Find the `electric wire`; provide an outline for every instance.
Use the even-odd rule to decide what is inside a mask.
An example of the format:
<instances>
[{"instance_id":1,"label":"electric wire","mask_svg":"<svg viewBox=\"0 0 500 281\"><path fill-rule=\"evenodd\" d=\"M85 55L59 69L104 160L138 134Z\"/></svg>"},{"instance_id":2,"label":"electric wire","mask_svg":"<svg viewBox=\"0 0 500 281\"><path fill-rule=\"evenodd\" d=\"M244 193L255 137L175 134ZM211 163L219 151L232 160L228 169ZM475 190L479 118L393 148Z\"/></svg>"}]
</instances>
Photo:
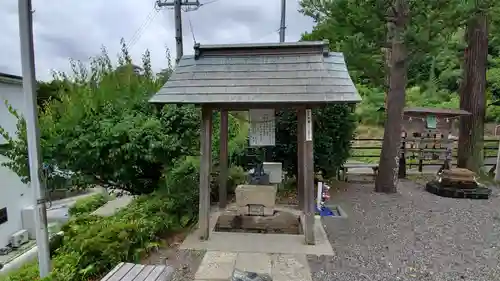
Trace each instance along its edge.
<instances>
[{"instance_id":1,"label":"electric wire","mask_svg":"<svg viewBox=\"0 0 500 281\"><path fill-rule=\"evenodd\" d=\"M196 41L195 34L192 22L190 17L188 13L187 16L190 30L193 40L193 44L196 44Z\"/></svg>"},{"instance_id":2,"label":"electric wire","mask_svg":"<svg viewBox=\"0 0 500 281\"><path fill-rule=\"evenodd\" d=\"M259 38L255 40L253 41L258 41L272 34L278 32L279 34L280 28L277 29L265 34L265 35L259 37Z\"/></svg>"},{"instance_id":3,"label":"electric wire","mask_svg":"<svg viewBox=\"0 0 500 281\"><path fill-rule=\"evenodd\" d=\"M130 39L128 43L130 44L131 42L135 41L135 39L140 32L148 21L154 12L155 11L154 6L153 8L149 13L146 18L142 23L135 31L134 33Z\"/></svg>"},{"instance_id":4,"label":"electric wire","mask_svg":"<svg viewBox=\"0 0 500 281\"><path fill-rule=\"evenodd\" d=\"M131 50L135 44L139 41L142 36L144 32L154 20L159 13L160 9L157 4L157 2L155 2L152 9L149 13L145 20L137 30L136 30L127 45Z\"/></svg>"}]
</instances>

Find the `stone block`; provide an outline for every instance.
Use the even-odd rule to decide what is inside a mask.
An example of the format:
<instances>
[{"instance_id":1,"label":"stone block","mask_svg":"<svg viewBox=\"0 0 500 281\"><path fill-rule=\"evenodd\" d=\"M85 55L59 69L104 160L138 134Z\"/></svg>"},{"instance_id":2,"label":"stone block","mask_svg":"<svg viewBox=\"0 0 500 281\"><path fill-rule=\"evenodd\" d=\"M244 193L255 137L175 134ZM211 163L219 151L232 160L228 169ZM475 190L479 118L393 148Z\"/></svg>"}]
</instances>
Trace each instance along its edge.
<instances>
[{"instance_id":1,"label":"stone block","mask_svg":"<svg viewBox=\"0 0 500 281\"><path fill-rule=\"evenodd\" d=\"M248 206L238 207L238 214L241 215L260 216L272 216L274 213L274 208L270 207L265 207L261 205L250 205Z\"/></svg>"},{"instance_id":2,"label":"stone block","mask_svg":"<svg viewBox=\"0 0 500 281\"><path fill-rule=\"evenodd\" d=\"M276 185L239 185L235 190L236 204L238 208L238 213L244 215L272 215L274 212L276 197L277 188Z\"/></svg>"}]
</instances>

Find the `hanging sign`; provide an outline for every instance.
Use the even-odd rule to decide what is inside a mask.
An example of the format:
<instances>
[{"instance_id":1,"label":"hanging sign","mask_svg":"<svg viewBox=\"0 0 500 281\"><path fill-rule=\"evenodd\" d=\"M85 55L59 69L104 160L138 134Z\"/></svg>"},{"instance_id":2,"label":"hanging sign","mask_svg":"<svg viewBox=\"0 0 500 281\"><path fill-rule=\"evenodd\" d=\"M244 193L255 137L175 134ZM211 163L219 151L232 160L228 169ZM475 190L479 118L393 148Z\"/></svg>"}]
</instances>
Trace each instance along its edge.
<instances>
[{"instance_id":1,"label":"hanging sign","mask_svg":"<svg viewBox=\"0 0 500 281\"><path fill-rule=\"evenodd\" d=\"M254 147L269 146L275 146L275 114L274 109L250 109L249 112L250 125L249 140L250 146Z\"/></svg>"},{"instance_id":2,"label":"hanging sign","mask_svg":"<svg viewBox=\"0 0 500 281\"><path fill-rule=\"evenodd\" d=\"M311 141L313 140L313 136L312 119L312 114L311 109L306 109L306 125L305 123L306 131L306 141Z\"/></svg>"},{"instance_id":3,"label":"hanging sign","mask_svg":"<svg viewBox=\"0 0 500 281\"><path fill-rule=\"evenodd\" d=\"M426 116L426 120L427 128L430 129L436 129L437 127L437 120L435 115L428 115Z\"/></svg>"}]
</instances>

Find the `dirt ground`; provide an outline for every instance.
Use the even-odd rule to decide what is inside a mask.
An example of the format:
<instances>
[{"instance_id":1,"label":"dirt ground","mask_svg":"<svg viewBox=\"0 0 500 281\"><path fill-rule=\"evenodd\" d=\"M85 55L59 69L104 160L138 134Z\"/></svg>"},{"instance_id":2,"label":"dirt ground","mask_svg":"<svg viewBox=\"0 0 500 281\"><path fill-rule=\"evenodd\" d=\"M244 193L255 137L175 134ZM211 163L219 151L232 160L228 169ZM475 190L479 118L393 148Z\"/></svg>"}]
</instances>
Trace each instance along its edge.
<instances>
[{"instance_id":1,"label":"dirt ground","mask_svg":"<svg viewBox=\"0 0 500 281\"><path fill-rule=\"evenodd\" d=\"M184 232L161 240L161 244L156 251L154 251L147 257L140 262L143 264L167 264L175 268L175 272L172 281L190 281L194 279L194 276L205 254L205 251L179 249L179 247L188 233Z\"/></svg>"}]
</instances>

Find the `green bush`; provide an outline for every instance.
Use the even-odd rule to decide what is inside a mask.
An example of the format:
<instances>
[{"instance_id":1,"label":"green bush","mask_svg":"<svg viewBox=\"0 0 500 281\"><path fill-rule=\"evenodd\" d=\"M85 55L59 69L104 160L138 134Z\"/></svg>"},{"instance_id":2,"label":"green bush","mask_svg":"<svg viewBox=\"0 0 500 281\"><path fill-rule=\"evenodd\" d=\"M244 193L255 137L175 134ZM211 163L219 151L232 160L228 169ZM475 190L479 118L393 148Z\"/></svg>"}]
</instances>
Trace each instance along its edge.
<instances>
[{"instance_id":1,"label":"green bush","mask_svg":"<svg viewBox=\"0 0 500 281\"><path fill-rule=\"evenodd\" d=\"M96 210L100 207L104 205L108 201L105 195L103 194L99 193L77 200L74 205L70 207L68 211L69 215L74 216L78 216L86 214L89 214Z\"/></svg>"},{"instance_id":2,"label":"green bush","mask_svg":"<svg viewBox=\"0 0 500 281\"><path fill-rule=\"evenodd\" d=\"M104 218L90 215L83 215L70 220L68 224L63 227L64 235L63 246L57 250L53 260L53 270L50 276L43 280L60 281L79 281L94 280L108 271L118 263L123 261L136 262L149 251L159 246L157 242L159 235L185 227L193 221L192 215L197 212L184 212L185 206L180 207L166 192L166 188L150 194L139 197L128 206L113 216ZM17 281L38 280L38 268L36 263L31 263L21 268L4 279L10 281Z\"/></svg>"},{"instance_id":3,"label":"green bush","mask_svg":"<svg viewBox=\"0 0 500 281\"><path fill-rule=\"evenodd\" d=\"M174 165L167 169L164 174L164 181L162 189L169 195L173 205L173 209L177 211L176 215L178 216L187 215L196 219L198 215L199 197L199 157L195 156L187 156L176 161Z\"/></svg>"},{"instance_id":4,"label":"green bush","mask_svg":"<svg viewBox=\"0 0 500 281\"><path fill-rule=\"evenodd\" d=\"M143 74L136 74L124 43L118 65L114 66L105 50L87 66L74 62L72 75L58 75L54 78L55 84L64 86L58 98L47 101L43 111L39 111L39 118L43 161L62 170L74 172L73 184L85 185L94 184L111 188L118 188L136 194L150 193L158 187L164 169L174 163L179 157L196 154L198 150L199 130L199 110L192 106L167 105L162 107L157 107L147 102L152 94L158 91L165 81L165 75L152 75L149 53L145 53L143 59ZM10 112L18 118L18 129L16 137L10 135L1 127L0 134L8 141L7 150L2 152L11 160L4 164L18 174L24 182L29 182L26 130L24 119L11 108Z\"/></svg>"},{"instance_id":5,"label":"green bush","mask_svg":"<svg viewBox=\"0 0 500 281\"><path fill-rule=\"evenodd\" d=\"M239 166L231 166L228 171L227 188L227 194L229 195L233 194L237 185L245 183L247 180L247 174L243 168ZM218 168L214 168L214 170L211 174L210 193L210 198L211 202L219 202L219 172Z\"/></svg>"},{"instance_id":6,"label":"green bush","mask_svg":"<svg viewBox=\"0 0 500 281\"><path fill-rule=\"evenodd\" d=\"M342 104L337 104L313 109L314 147L314 156L315 170L321 170L325 176L331 175L346 161L349 156L351 143L356 125L355 122L355 117L348 105ZM272 156L275 161L283 162L283 166L289 175L296 175L297 171L297 120L296 111L291 110L277 112L276 137L276 146L271 148Z\"/></svg>"}]
</instances>

